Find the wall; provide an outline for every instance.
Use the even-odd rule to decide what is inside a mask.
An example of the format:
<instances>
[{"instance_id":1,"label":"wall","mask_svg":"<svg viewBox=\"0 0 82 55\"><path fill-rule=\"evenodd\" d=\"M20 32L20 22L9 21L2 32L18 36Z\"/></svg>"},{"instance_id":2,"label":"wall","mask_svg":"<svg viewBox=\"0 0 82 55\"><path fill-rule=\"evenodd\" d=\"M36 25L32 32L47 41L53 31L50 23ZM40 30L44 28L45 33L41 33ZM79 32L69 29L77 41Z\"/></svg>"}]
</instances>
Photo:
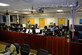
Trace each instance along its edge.
<instances>
[{"instance_id":1,"label":"wall","mask_svg":"<svg viewBox=\"0 0 82 55\"><path fill-rule=\"evenodd\" d=\"M69 21L70 26L72 23L72 18L70 13L52 13L50 14L38 14L28 15L24 16L26 17L20 18L20 23L23 24L27 24L26 21L26 19L30 18L34 18L35 22L35 24L38 24L39 26L39 20L40 18L44 18L45 20L45 25L49 26L48 25L50 24L50 22L56 23L57 26L58 24L58 18L65 18L65 25L67 25L67 18ZM77 25L82 25L82 24L79 24L79 20L82 19L82 13L76 13L76 19L74 21L76 22L73 22ZM3 20L1 14L0 17L0 23L3 23ZM16 19L18 18L14 17L13 18L13 22L11 23L16 23Z\"/></svg>"},{"instance_id":2,"label":"wall","mask_svg":"<svg viewBox=\"0 0 82 55\"><path fill-rule=\"evenodd\" d=\"M50 23L51 22L56 23L57 26L58 24L58 18L65 18L65 25L67 25L67 20L69 20L69 25L73 24L72 23L72 18L70 13L58 13L54 14L43 14L31 15L29 17L21 19L21 21L24 21L21 23L25 23L25 20L28 18L34 18L35 20L35 25L37 23L39 26L39 19L41 18L45 18L45 25L47 25L47 27ZM79 20L82 19L82 13L76 13L76 17L74 21L75 24L78 25L82 25L82 24L79 24Z\"/></svg>"},{"instance_id":3,"label":"wall","mask_svg":"<svg viewBox=\"0 0 82 55\"><path fill-rule=\"evenodd\" d=\"M15 20L17 20L16 16L13 16L12 18L13 20L14 21L9 23L16 23L17 21ZM4 22L3 21L3 15L0 15L0 23L6 23Z\"/></svg>"},{"instance_id":4,"label":"wall","mask_svg":"<svg viewBox=\"0 0 82 55\"><path fill-rule=\"evenodd\" d=\"M79 23L80 19L82 19L82 13L77 13L79 14L76 14L75 24L80 25L82 25L82 24Z\"/></svg>"},{"instance_id":5,"label":"wall","mask_svg":"<svg viewBox=\"0 0 82 55\"><path fill-rule=\"evenodd\" d=\"M57 26L58 24L58 18L64 18L65 20L65 25L67 25L67 18L69 18L69 15L68 17L69 14L65 15L67 14L38 14L36 15L31 15L27 17L23 18L21 18L21 24L25 24L24 23L26 24L26 19L30 18L34 18L35 22L35 24L38 24L39 26L39 20L40 18L44 18L45 20L45 25L48 26L52 21L52 23L56 23ZM70 21L72 21L71 18ZM70 22L70 24L71 24L71 23Z\"/></svg>"}]
</instances>

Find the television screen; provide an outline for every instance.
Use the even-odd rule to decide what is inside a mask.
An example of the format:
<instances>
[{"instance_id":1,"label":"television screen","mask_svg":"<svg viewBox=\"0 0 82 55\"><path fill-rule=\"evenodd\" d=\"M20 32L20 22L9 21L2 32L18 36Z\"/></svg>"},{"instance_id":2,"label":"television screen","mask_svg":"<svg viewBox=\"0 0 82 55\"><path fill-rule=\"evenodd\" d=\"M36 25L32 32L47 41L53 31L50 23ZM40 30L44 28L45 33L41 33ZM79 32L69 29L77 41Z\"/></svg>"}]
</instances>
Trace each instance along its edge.
<instances>
[{"instance_id":1,"label":"television screen","mask_svg":"<svg viewBox=\"0 0 82 55\"><path fill-rule=\"evenodd\" d=\"M82 19L80 19L80 24L82 24Z\"/></svg>"}]
</instances>

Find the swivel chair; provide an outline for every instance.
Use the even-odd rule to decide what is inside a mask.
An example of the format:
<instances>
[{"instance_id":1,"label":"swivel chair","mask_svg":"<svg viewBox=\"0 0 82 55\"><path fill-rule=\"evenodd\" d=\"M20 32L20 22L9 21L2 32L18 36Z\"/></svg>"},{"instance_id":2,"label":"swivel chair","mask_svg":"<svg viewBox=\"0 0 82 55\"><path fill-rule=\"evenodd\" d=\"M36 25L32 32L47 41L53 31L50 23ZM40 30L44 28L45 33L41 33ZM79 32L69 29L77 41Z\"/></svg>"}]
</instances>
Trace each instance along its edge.
<instances>
[{"instance_id":1,"label":"swivel chair","mask_svg":"<svg viewBox=\"0 0 82 55\"><path fill-rule=\"evenodd\" d=\"M30 46L27 44L25 44L21 46L20 51L21 55L29 55L30 50Z\"/></svg>"},{"instance_id":2,"label":"swivel chair","mask_svg":"<svg viewBox=\"0 0 82 55\"><path fill-rule=\"evenodd\" d=\"M38 50L36 55L48 55L48 51L43 49L40 49Z\"/></svg>"},{"instance_id":3,"label":"swivel chair","mask_svg":"<svg viewBox=\"0 0 82 55\"><path fill-rule=\"evenodd\" d=\"M14 43L14 44L16 48L17 54L19 54L20 50L19 52L20 48L20 45L18 43Z\"/></svg>"}]
</instances>

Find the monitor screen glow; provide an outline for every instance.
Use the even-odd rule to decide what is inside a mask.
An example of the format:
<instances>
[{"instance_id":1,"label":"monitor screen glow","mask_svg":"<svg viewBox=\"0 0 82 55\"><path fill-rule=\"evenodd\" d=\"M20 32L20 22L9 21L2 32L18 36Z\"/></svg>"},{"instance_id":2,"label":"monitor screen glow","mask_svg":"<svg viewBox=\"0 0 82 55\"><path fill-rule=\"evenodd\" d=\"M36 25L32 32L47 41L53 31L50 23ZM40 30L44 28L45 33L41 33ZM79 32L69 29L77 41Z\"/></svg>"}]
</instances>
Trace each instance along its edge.
<instances>
[{"instance_id":1,"label":"monitor screen glow","mask_svg":"<svg viewBox=\"0 0 82 55\"><path fill-rule=\"evenodd\" d=\"M32 33L32 29L28 29L27 28L26 33Z\"/></svg>"},{"instance_id":2,"label":"monitor screen glow","mask_svg":"<svg viewBox=\"0 0 82 55\"><path fill-rule=\"evenodd\" d=\"M36 34L37 33L40 33L40 29L35 29Z\"/></svg>"},{"instance_id":3,"label":"monitor screen glow","mask_svg":"<svg viewBox=\"0 0 82 55\"><path fill-rule=\"evenodd\" d=\"M82 19L80 19L80 24L82 24Z\"/></svg>"}]
</instances>

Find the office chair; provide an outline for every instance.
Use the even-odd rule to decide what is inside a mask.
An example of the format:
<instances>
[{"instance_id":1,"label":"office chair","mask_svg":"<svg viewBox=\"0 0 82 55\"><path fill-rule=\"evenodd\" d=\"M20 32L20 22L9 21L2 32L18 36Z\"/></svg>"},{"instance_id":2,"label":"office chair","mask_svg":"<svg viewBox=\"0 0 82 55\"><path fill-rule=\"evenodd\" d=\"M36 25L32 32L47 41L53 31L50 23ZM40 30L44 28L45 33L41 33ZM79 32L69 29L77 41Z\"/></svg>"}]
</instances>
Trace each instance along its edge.
<instances>
[{"instance_id":1,"label":"office chair","mask_svg":"<svg viewBox=\"0 0 82 55\"><path fill-rule=\"evenodd\" d=\"M14 43L14 46L15 44L17 54L19 54L20 46L18 43Z\"/></svg>"},{"instance_id":2,"label":"office chair","mask_svg":"<svg viewBox=\"0 0 82 55\"><path fill-rule=\"evenodd\" d=\"M48 55L48 51L43 49L39 49L37 52L37 55Z\"/></svg>"},{"instance_id":3,"label":"office chair","mask_svg":"<svg viewBox=\"0 0 82 55\"><path fill-rule=\"evenodd\" d=\"M21 55L29 55L30 50L30 46L28 44L24 44L23 46L22 44L20 51Z\"/></svg>"}]
</instances>

